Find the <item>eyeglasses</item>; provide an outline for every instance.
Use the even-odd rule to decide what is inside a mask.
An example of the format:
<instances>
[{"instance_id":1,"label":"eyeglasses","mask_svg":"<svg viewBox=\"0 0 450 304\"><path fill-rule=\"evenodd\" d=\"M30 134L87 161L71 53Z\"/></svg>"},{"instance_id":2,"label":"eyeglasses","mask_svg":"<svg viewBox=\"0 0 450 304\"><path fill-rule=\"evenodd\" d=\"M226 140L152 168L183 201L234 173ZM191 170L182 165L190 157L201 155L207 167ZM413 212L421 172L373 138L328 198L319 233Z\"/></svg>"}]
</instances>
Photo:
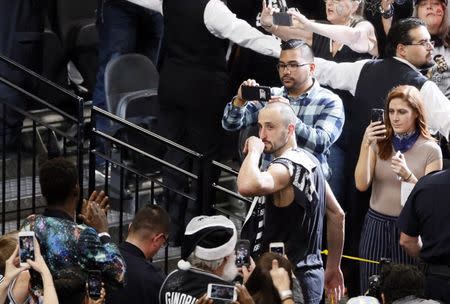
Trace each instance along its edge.
<instances>
[{"instance_id":1,"label":"eyeglasses","mask_svg":"<svg viewBox=\"0 0 450 304\"><path fill-rule=\"evenodd\" d=\"M405 45L410 45L419 46L419 45L424 47L427 48L434 48L435 42L433 41L427 40L424 40L420 41L416 43L405 43Z\"/></svg>"},{"instance_id":2,"label":"eyeglasses","mask_svg":"<svg viewBox=\"0 0 450 304\"><path fill-rule=\"evenodd\" d=\"M286 68L290 71L295 71L300 67L307 65L309 65L312 63L296 63L292 62L294 63L288 63L286 64L282 63L278 63L276 66L277 68L280 72L285 70Z\"/></svg>"}]
</instances>

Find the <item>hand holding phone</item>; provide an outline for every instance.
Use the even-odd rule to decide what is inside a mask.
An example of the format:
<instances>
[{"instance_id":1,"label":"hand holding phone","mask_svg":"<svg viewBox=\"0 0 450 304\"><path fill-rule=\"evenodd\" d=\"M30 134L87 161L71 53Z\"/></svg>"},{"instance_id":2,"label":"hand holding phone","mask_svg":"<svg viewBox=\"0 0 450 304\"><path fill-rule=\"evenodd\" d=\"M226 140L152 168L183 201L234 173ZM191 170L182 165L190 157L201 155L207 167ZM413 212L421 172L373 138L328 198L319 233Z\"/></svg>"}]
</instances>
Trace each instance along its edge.
<instances>
[{"instance_id":1,"label":"hand holding phone","mask_svg":"<svg viewBox=\"0 0 450 304\"><path fill-rule=\"evenodd\" d=\"M382 109L376 108L372 108L371 111L371 121L373 122L380 121L382 125L383 123L384 125L384 110Z\"/></svg>"},{"instance_id":2,"label":"hand holding phone","mask_svg":"<svg viewBox=\"0 0 450 304\"><path fill-rule=\"evenodd\" d=\"M271 94L270 87L264 86L249 86L243 85L242 84L241 89L242 98L247 101L249 100L266 101L270 100L271 96Z\"/></svg>"},{"instance_id":3,"label":"hand holding phone","mask_svg":"<svg viewBox=\"0 0 450 304\"><path fill-rule=\"evenodd\" d=\"M26 266L28 265L27 260L29 259L33 261L35 260L35 254L34 243L35 233L32 231L22 231L18 233L19 241L19 250L20 266Z\"/></svg>"},{"instance_id":4,"label":"hand holding phone","mask_svg":"<svg viewBox=\"0 0 450 304\"><path fill-rule=\"evenodd\" d=\"M269 251L272 252L277 253L281 255L285 255L285 251L284 244L283 242L273 242L269 244Z\"/></svg>"},{"instance_id":5,"label":"hand holding phone","mask_svg":"<svg viewBox=\"0 0 450 304\"><path fill-rule=\"evenodd\" d=\"M207 294L208 298L233 302L237 300L237 294L235 286L210 283L209 285L208 283Z\"/></svg>"},{"instance_id":6,"label":"hand holding phone","mask_svg":"<svg viewBox=\"0 0 450 304\"><path fill-rule=\"evenodd\" d=\"M88 273L88 293L89 297L95 300L100 298L101 294L102 284L102 275L100 270L90 270Z\"/></svg>"},{"instance_id":7,"label":"hand holding phone","mask_svg":"<svg viewBox=\"0 0 450 304\"><path fill-rule=\"evenodd\" d=\"M237 267L248 266L250 265L250 244L249 240L242 239L237 242L235 251L236 257L236 262L235 262Z\"/></svg>"}]
</instances>

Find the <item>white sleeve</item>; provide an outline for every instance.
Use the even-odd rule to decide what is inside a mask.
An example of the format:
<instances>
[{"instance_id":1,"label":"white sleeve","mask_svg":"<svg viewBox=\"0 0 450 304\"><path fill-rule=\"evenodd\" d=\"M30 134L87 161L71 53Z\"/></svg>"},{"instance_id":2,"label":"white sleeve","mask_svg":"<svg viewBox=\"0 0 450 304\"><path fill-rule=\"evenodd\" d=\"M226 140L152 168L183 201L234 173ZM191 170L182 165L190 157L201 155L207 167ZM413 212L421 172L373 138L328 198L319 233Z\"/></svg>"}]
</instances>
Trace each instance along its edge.
<instances>
[{"instance_id":1,"label":"white sleeve","mask_svg":"<svg viewBox=\"0 0 450 304\"><path fill-rule=\"evenodd\" d=\"M160 13L162 14L162 1L164 0L126 0L128 1L135 4Z\"/></svg>"},{"instance_id":2,"label":"white sleeve","mask_svg":"<svg viewBox=\"0 0 450 304\"><path fill-rule=\"evenodd\" d=\"M243 20L236 17L221 0L210 0L205 8L204 15L204 23L208 30L215 36L222 39L228 39L237 44L244 47L249 48L259 53L278 58L281 50L279 41L273 36L264 34Z\"/></svg>"},{"instance_id":3,"label":"white sleeve","mask_svg":"<svg viewBox=\"0 0 450 304\"><path fill-rule=\"evenodd\" d=\"M334 89L348 90L353 95L355 95L356 88L357 84L362 68L366 62L370 60L362 60L354 62L350 62L338 63L317 57L314 59L315 67L314 75L321 85L326 85Z\"/></svg>"},{"instance_id":4,"label":"white sleeve","mask_svg":"<svg viewBox=\"0 0 450 304\"><path fill-rule=\"evenodd\" d=\"M427 115L427 120L430 127L431 131L439 131L449 142L450 132L450 102L441 91L433 81L426 81L422 87L420 91L423 97L424 102Z\"/></svg>"}]
</instances>

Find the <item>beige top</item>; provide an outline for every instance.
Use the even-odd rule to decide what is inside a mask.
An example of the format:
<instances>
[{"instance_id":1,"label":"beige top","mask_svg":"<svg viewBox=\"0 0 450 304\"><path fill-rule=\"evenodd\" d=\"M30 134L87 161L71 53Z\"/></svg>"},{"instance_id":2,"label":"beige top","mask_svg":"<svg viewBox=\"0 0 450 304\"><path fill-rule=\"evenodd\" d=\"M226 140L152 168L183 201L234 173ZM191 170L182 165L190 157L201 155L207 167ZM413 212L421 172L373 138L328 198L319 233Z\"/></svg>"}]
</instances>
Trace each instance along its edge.
<instances>
[{"instance_id":1,"label":"beige top","mask_svg":"<svg viewBox=\"0 0 450 304\"><path fill-rule=\"evenodd\" d=\"M391 168L391 159L381 160L377 153L377 157L372 184L372 191L370 201L370 207L379 213L391 216L399 216L402 208L401 203L401 181L398 180L396 174ZM440 148L435 141L426 139L420 135L412 148L404 153L405 160L408 167L416 177L418 179L425 175L426 166L434 161L442 158L442 153ZM393 151L392 156L396 153Z\"/></svg>"}]
</instances>

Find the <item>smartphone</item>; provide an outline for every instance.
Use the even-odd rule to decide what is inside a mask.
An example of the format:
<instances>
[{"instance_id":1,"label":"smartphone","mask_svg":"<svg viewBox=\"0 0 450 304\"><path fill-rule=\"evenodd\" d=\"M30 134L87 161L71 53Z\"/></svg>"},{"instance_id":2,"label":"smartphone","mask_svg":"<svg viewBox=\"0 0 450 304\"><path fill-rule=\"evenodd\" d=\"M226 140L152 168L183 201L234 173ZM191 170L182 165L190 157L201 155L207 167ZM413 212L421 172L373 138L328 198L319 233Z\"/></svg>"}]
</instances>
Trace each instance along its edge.
<instances>
[{"instance_id":1,"label":"smartphone","mask_svg":"<svg viewBox=\"0 0 450 304\"><path fill-rule=\"evenodd\" d=\"M18 233L19 241L19 249L20 265L23 266L28 265L27 260L29 259L34 261L35 259L35 254L34 243L35 233L32 231L22 231Z\"/></svg>"},{"instance_id":2,"label":"smartphone","mask_svg":"<svg viewBox=\"0 0 450 304\"><path fill-rule=\"evenodd\" d=\"M285 253L284 243L282 242L273 242L269 244L269 251L272 252L277 253L281 255L284 255Z\"/></svg>"},{"instance_id":3,"label":"smartphone","mask_svg":"<svg viewBox=\"0 0 450 304\"><path fill-rule=\"evenodd\" d=\"M208 284L207 292L207 296L212 299L214 299L226 301L230 301L232 302L237 300L237 294L235 286L210 283L211 284Z\"/></svg>"},{"instance_id":4,"label":"smartphone","mask_svg":"<svg viewBox=\"0 0 450 304\"><path fill-rule=\"evenodd\" d=\"M276 12L274 13L273 14L273 23L274 25L285 26L291 26L293 25L292 16L286 12Z\"/></svg>"},{"instance_id":5,"label":"smartphone","mask_svg":"<svg viewBox=\"0 0 450 304\"><path fill-rule=\"evenodd\" d=\"M372 122L381 121L383 125L384 123L384 110L382 109L376 108L372 108L371 111L371 120Z\"/></svg>"},{"instance_id":6,"label":"smartphone","mask_svg":"<svg viewBox=\"0 0 450 304\"><path fill-rule=\"evenodd\" d=\"M266 101L270 100L271 96L271 94L270 87L264 86L242 86L241 89L242 94L242 98L245 100L249 100Z\"/></svg>"},{"instance_id":7,"label":"smartphone","mask_svg":"<svg viewBox=\"0 0 450 304\"><path fill-rule=\"evenodd\" d=\"M102 282L102 275L100 270L89 270L88 275L88 293L89 297L95 300L100 298L101 294Z\"/></svg>"},{"instance_id":8,"label":"smartphone","mask_svg":"<svg viewBox=\"0 0 450 304\"><path fill-rule=\"evenodd\" d=\"M249 240L243 239L242 239L237 242L235 250L236 258L236 266L240 267L245 266L249 266L250 264L250 244Z\"/></svg>"}]
</instances>

